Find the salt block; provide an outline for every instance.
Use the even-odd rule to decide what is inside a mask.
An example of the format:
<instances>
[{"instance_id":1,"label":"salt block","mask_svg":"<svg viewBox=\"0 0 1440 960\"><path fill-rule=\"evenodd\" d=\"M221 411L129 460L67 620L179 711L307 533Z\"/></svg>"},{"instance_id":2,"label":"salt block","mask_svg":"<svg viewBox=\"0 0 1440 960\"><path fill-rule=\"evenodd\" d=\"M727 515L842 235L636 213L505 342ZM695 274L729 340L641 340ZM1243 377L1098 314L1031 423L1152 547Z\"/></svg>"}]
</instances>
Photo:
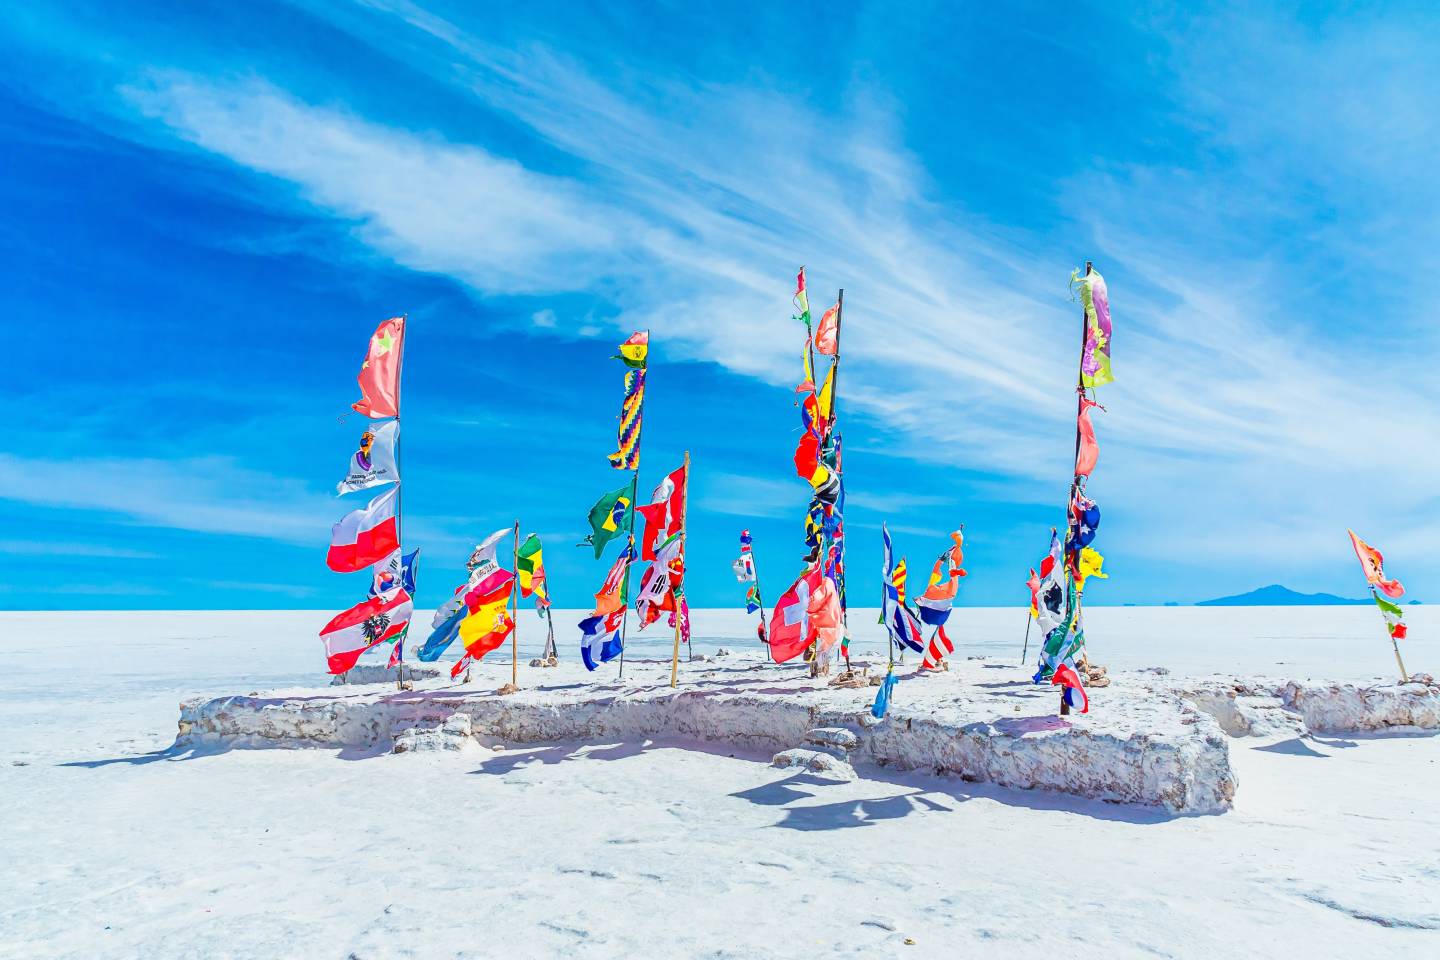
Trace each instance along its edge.
<instances>
[{"instance_id":1,"label":"salt block","mask_svg":"<svg viewBox=\"0 0 1440 960\"><path fill-rule=\"evenodd\" d=\"M801 748L796 748L778 753L772 758L771 765L780 768L799 768L816 775L838 780L857 780L857 774L851 765L843 759L834 756L829 753Z\"/></svg>"}]
</instances>

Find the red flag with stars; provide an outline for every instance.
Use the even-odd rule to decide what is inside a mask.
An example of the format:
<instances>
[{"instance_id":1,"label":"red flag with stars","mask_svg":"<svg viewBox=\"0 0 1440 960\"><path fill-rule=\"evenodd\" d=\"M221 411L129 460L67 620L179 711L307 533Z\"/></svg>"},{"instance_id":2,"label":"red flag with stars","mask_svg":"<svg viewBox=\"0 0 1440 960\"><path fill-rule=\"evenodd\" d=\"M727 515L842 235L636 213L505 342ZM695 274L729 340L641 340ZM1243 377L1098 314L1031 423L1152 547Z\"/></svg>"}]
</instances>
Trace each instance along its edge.
<instances>
[{"instance_id":1,"label":"red flag with stars","mask_svg":"<svg viewBox=\"0 0 1440 960\"><path fill-rule=\"evenodd\" d=\"M388 319L380 324L370 341L367 356L357 378L362 395L361 399L352 404L353 409L372 418L394 417L399 415L399 384L405 317Z\"/></svg>"}]
</instances>

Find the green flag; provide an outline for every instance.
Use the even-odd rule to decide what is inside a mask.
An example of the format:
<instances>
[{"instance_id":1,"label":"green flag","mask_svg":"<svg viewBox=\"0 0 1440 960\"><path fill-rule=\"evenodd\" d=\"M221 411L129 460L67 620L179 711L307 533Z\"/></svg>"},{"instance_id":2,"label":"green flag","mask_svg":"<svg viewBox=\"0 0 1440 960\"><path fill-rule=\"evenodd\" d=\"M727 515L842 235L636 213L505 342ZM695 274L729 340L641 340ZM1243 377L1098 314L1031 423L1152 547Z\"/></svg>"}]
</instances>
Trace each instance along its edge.
<instances>
[{"instance_id":1,"label":"green flag","mask_svg":"<svg viewBox=\"0 0 1440 960\"><path fill-rule=\"evenodd\" d=\"M602 496L589 511L588 519L593 531L582 543L593 545L596 559L600 558L606 544L612 540L623 535L625 526L632 509L630 484Z\"/></svg>"}]
</instances>

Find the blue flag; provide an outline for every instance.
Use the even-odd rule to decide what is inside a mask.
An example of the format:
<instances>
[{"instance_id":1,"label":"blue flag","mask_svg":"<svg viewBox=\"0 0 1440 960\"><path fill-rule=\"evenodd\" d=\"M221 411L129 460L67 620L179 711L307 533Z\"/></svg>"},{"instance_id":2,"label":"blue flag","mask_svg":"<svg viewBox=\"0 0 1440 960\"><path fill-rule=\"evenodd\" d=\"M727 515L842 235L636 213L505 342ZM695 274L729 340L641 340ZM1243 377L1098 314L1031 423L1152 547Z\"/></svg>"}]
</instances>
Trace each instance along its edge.
<instances>
[{"instance_id":1,"label":"blue flag","mask_svg":"<svg viewBox=\"0 0 1440 960\"><path fill-rule=\"evenodd\" d=\"M871 710L872 716L878 719L883 719L888 711L892 690L898 679L893 672L893 667L891 667L878 690Z\"/></svg>"}]
</instances>

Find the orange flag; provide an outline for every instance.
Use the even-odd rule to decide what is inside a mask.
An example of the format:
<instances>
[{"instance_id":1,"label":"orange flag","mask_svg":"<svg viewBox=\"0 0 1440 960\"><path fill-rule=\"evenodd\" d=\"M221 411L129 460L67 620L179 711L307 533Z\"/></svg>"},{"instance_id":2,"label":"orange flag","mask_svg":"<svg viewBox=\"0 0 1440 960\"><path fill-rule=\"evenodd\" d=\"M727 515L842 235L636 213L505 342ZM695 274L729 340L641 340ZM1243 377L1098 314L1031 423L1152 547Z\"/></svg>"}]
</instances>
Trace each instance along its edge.
<instances>
[{"instance_id":1,"label":"orange flag","mask_svg":"<svg viewBox=\"0 0 1440 960\"><path fill-rule=\"evenodd\" d=\"M1365 543L1353 531L1348 530L1353 546L1364 571L1368 582L1390 598L1398 600L1404 593L1403 585L1397 580L1386 580L1383 568L1383 556L1379 551Z\"/></svg>"},{"instance_id":2,"label":"orange flag","mask_svg":"<svg viewBox=\"0 0 1440 960\"><path fill-rule=\"evenodd\" d=\"M357 378L362 395L361 399L352 404L353 409L372 418L398 417L399 407L399 383L405 319L400 317L387 320L380 324L370 341L366 358Z\"/></svg>"},{"instance_id":3,"label":"orange flag","mask_svg":"<svg viewBox=\"0 0 1440 960\"><path fill-rule=\"evenodd\" d=\"M818 353L829 356L835 356L837 349L838 318L839 306L838 302L824 312L814 335L814 348Z\"/></svg>"}]
</instances>

